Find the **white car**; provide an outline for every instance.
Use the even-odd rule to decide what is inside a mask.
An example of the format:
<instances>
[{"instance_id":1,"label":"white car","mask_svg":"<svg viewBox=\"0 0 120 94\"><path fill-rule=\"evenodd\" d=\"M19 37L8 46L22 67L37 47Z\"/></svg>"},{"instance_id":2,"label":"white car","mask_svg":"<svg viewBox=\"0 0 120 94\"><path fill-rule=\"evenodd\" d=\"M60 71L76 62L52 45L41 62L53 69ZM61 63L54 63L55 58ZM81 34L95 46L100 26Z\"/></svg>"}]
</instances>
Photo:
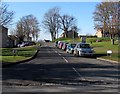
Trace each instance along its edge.
<instances>
[{"instance_id":1,"label":"white car","mask_svg":"<svg viewBox=\"0 0 120 94\"><path fill-rule=\"evenodd\" d=\"M85 43L77 43L74 49L74 54L73 52L74 56L93 56L94 55L94 51L90 45L91 44Z\"/></svg>"}]
</instances>

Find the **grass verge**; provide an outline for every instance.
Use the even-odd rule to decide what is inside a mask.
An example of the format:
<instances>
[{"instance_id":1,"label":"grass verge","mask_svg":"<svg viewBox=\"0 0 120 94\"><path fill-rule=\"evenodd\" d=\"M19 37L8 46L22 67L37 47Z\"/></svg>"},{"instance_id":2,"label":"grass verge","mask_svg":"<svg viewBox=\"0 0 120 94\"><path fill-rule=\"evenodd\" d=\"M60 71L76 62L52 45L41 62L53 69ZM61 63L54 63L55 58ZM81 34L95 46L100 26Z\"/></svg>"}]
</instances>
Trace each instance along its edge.
<instances>
[{"instance_id":1,"label":"grass verge","mask_svg":"<svg viewBox=\"0 0 120 94\"><path fill-rule=\"evenodd\" d=\"M37 51L36 46L27 46L29 47L17 48L1 48L2 53L1 53L0 57L0 61L5 62L14 62L12 63L16 62L28 59L35 55L35 54ZM15 50L16 51L14 55L13 50Z\"/></svg>"},{"instance_id":2,"label":"grass verge","mask_svg":"<svg viewBox=\"0 0 120 94\"><path fill-rule=\"evenodd\" d=\"M101 54L100 58L108 59L108 60L114 60L114 61L118 61L120 59L119 50L118 49L120 49L120 46L117 45L117 42L115 42L115 45L112 45L110 41L107 41L107 42L94 42L93 44L91 44L93 47L94 50L95 50L96 54ZM111 50L112 51L112 54L109 56L108 55L105 55L105 54L107 54L107 50ZM104 55L103 55L104 54Z\"/></svg>"}]
</instances>

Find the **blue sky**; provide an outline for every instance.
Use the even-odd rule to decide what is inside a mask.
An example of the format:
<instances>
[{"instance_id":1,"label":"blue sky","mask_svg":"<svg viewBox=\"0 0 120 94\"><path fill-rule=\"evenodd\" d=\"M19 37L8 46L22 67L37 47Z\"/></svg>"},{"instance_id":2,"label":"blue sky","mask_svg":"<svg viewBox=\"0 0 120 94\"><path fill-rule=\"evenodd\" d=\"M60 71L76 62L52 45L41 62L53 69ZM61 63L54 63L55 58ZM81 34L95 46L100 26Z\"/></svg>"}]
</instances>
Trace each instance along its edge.
<instances>
[{"instance_id":1,"label":"blue sky","mask_svg":"<svg viewBox=\"0 0 120 94\"><path fill-rule=\"evenodd\" d=\"M9 10L13 10L15 12L14 19L14 23L18 21L21 17L31 14L32 14L36 17L37 17L38 20L41 25L42 23L40 22L42 22L44 14L50 9L57 6L58 7L60 8L60 14L68 14L74 16L77 20L77 25L79 29L80 29L79 34L93 34L93 35L95 34L94 25L93 18L92 20L93 14L92 14L95 10L96 4L100 3L98 2L70 2L72 3L68 2L7 2L7 3L9 6ZM39 39L51 39L50 34L46 32L47 31L42 28L41 29L42 31L40 33ZM60 35L62 32L59 34Z\"/></svg>"}]
</instances>

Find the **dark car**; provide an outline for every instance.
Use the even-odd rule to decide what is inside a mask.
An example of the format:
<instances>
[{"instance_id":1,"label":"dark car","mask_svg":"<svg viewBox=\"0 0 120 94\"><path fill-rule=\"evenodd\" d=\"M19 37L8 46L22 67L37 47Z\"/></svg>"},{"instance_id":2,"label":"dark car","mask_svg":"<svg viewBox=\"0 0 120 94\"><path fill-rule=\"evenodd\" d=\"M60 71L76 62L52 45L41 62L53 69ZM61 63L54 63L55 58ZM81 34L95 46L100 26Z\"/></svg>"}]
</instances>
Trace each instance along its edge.
<instances>
[{"instance_id":1,"label":"dark car","mask_svg":"<svg viewBox=\"0 0 120 94\"><path fill-rule=\"evenodd\" d=\"M56 47L58 47L58 41L56 41L55 44Z\"/></svg>"},{"instance_id":2,"label":"dark car","mask_svg":"<svg viewBox=\"0 0 120 94\"><path fill-rule=\"evenodd\" d=\"M30 45L28 46L36 45L36 43L32 41L27 43Z\"/></svg>"}]
</instances>

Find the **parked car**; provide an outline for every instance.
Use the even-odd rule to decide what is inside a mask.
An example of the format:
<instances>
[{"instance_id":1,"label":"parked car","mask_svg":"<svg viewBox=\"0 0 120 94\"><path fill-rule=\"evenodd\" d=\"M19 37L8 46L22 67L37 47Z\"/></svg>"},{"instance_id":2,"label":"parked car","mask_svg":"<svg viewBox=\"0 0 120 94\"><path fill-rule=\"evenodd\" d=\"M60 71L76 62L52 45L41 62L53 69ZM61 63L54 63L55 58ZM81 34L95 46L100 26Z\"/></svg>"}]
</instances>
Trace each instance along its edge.
<instances>
[{"instance_id":1,"label":"parked car","mask_svg":"<svg viewBox=\"0 0 120 94\"><path fill-rule=\"evenodd\" d=\"M36 43L32 41L26 41L22 42L22 43L17 45L18 47L22 47L29 46L36 45Z\"/></svg>"},{"instance_id":2,"label":"parked car","mask_svg":"<svg viewBox=\"0 0 120 94\"><path fill-rule=\"evenodd\" d=\"M62 48L65 52L66 51L67 45L69 43L64 42Z\"/></svg>"},{"instance_id":3,"label":"parked car","mask_svg":"<svg viewBox=\"0 0 120 94\"><path fill-rule=\"evenodd\" d=\"M36 45L36 43L32 41L28 42L29 46Z\"/></svg>"},{"instance_id":4,"label":"parked car","mask_svg":"<svg viewBox=\"0 0 120 94\"><path fill-rule=\"evenodd\" d=\"M24 42L19 46L22 47L29 46L29 43L28 42Z\"/></svg>"},{"instance_id":5,"label":"parked car","mask_svg":"<svg viewBox=\"0 0 120 94\"><path fill-rule=\"evenodd\" d=\"M67 46L66 52L72 54L73 54L74 50L74 49L76 45L75 43L71 43L67 45Z\"/></svg>"},{"instance_id":6,"label":"parked car","mask_svg":"<svg viewBox=\"0 0 120 94\"><path fill-rule=\"evenodd\" d=\"M56 43L56 46L58 49L61 41L58 41L58 43Z\"/></svg>"},{"instance_id":7,"label":"parked car","mask_svg":"<svg viewBox=\"0 0 120 94\"><path fill-rule=\"evenodd\" d=\"M94 55L94 51L90 45L91 44L83 43L77 43L74 49L74 55L77 56L93 56Z\"/></svg>"},{"instance_id":8,"label":"parked car","mask_svg":"<svg viewBox=\"0 0 120 94\"><path fill-rule=\"evenodd\" d=\"M20 47L21 44L17 44L17 47Z\"/></svg>"},{"instance_id":9,"label":"parked car","mask_svg":"<svg viewBox=\"0 0 120 94\"><path fill-rule=\"evenodd\" d=\"M59 45L59 47L61 50L64 42L60 42Z\"/></svg>"},{"instance_id":10,"label":"parked car","mask_svg":"<svg viewBox=\"0 0 120 94\"><path fill-rule=\"evenodd\" d=\"M58 47L58 41L56 41L55 44L56 47Z\"/></svg>"}]
</instances>

